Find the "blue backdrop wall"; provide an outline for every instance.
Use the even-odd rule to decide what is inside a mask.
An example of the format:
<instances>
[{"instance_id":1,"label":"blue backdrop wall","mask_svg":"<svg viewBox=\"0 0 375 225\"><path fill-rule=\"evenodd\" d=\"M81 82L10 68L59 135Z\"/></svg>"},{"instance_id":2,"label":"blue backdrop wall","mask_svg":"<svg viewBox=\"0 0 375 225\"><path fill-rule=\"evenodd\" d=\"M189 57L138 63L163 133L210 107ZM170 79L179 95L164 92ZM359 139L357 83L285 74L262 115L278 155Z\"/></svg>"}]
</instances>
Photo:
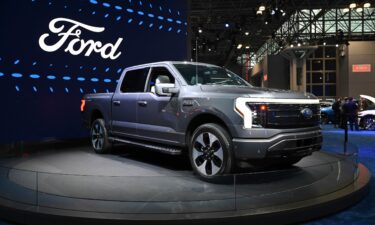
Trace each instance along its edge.
<instances>
[{"instance_id":1,"label":"blue backdrop wall","mask_svg":"<svg viewBox=\"0 0 375 225\"><path fill-rule=\"evenodd\" d=\"M0 73L0 116L1 120L0 139L1 143L20 140L37 140L53 138L75 138L87 136L88 132L82 125L80 110L80 100L85 93L112 92L121 73L125 67L148 62L167 60L187 60L187 0L16 0L1 0L0 5Z\"/></svg>"}]
</instances>

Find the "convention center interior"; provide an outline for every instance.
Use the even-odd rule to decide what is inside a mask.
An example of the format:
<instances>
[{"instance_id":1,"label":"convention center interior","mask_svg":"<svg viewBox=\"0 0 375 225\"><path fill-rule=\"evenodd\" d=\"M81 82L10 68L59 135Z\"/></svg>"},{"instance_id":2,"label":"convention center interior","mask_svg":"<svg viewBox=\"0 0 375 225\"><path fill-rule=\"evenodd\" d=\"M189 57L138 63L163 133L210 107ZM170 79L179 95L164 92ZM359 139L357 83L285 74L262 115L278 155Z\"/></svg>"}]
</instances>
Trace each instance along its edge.
<instances>
[{"instance_id":1,"label":"convention center interior","mask_svg":"<svg viewBox=\"0 0 375 225\"><path fill-rule=\"evenodd\" d=\"M149 225L240 225L244 224L375 225L375 54L375 1L364 0L35 0L0 0L0 119L0 225L108 225L126 224Z\"/></svg>"}]
</instances>

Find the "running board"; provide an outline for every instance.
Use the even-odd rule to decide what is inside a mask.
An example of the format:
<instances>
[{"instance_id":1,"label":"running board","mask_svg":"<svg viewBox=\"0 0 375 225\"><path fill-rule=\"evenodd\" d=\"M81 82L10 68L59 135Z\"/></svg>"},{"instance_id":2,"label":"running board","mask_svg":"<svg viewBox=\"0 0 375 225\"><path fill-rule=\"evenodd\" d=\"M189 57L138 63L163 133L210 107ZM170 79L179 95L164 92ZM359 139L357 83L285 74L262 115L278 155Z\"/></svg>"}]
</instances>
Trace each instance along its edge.
<instances>
[{"instance_id":1,"label":"running board","mask_svg":"<svg viewBox=\"0 0 375 225\"><path fill-rule=\"evenodd\" d=\"M143 143L132 140L123 139L111 137L108 139L114 142L118 142L132 145L146 148L160 152L167 154L174 155L180 155L182 154L182 150L177 148L168 147L161 145L154 144L148 143Z\"/></svg>"}]
</instances>

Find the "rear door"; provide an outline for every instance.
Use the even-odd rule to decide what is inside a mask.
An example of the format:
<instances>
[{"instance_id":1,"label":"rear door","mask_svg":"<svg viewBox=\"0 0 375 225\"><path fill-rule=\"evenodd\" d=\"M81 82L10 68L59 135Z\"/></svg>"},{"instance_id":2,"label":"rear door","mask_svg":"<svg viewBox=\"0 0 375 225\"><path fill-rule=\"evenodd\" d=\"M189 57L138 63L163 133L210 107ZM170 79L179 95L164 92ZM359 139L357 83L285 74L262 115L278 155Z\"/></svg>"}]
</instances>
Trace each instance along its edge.
<instances>
[{"instance_id":1,"label":"rear door","mask_svg":"<svg viewBox=\"0 0 375 225\"><path fill-rule=\"evenodd\" d=\"M116 92L112 100L112 130L115 136L124 136L129 137L136 136L137 130L137 101L139 93L143 93L144 92L149 71L149 67L143 68L127 71L123 79L120 87Z\"/></svg>"},{"instance_id":2,"label":"rear door","mask_svg":"<svg viewBox=\"0 0 375 225\"><path fill-rule=\"evenodd\" d=\"M138 106L137 104L138 112L138 130L137 128L138 135L148 139L149 140L169 144L174 144L179 145L179 140L184 134L176 132L176 127L178 116L178 100L177 96L160 96L156 94L153 87L155 84L158 76L165 76L169 77L169 83L174 83L178 88L179 84L167 66L155 66L152 67L145 92L138 94Z\"/></svg>"}]
</instances>

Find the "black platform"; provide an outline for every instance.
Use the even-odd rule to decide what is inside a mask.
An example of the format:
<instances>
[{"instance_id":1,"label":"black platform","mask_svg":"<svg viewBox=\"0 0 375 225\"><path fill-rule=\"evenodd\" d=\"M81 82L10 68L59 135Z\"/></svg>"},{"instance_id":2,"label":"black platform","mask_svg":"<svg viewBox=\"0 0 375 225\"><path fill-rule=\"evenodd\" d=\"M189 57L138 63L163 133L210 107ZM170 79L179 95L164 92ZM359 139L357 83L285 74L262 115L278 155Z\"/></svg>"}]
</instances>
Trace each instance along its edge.
<instances>
[{"instance_id":1,"label":"black platform","mask_svg":"<svg viewBox=\"0 0 375 225\"><path fill-rule=\"evenodd\" d=\"M87 147L76 147L32 153L22 153L20 157L9 156L0 158L0 216L8 220L26 224L93 224L100 223L115 224L125 221L129 224L188 224L192 223L237 224L243 223L268 224L298 222L318 217L341 210L357 202L367 194L370 172L362 165L357 164L355 154L337 154L318 152L304 159L293 167L285 169L274 169L262 172L244 173L226 176L225 183L210 183L202 181L194 176L186 158L167 156L138 149L134 150L118 149L116 153L111 155L96 155Z\"/></svg>"}]
</instances>

